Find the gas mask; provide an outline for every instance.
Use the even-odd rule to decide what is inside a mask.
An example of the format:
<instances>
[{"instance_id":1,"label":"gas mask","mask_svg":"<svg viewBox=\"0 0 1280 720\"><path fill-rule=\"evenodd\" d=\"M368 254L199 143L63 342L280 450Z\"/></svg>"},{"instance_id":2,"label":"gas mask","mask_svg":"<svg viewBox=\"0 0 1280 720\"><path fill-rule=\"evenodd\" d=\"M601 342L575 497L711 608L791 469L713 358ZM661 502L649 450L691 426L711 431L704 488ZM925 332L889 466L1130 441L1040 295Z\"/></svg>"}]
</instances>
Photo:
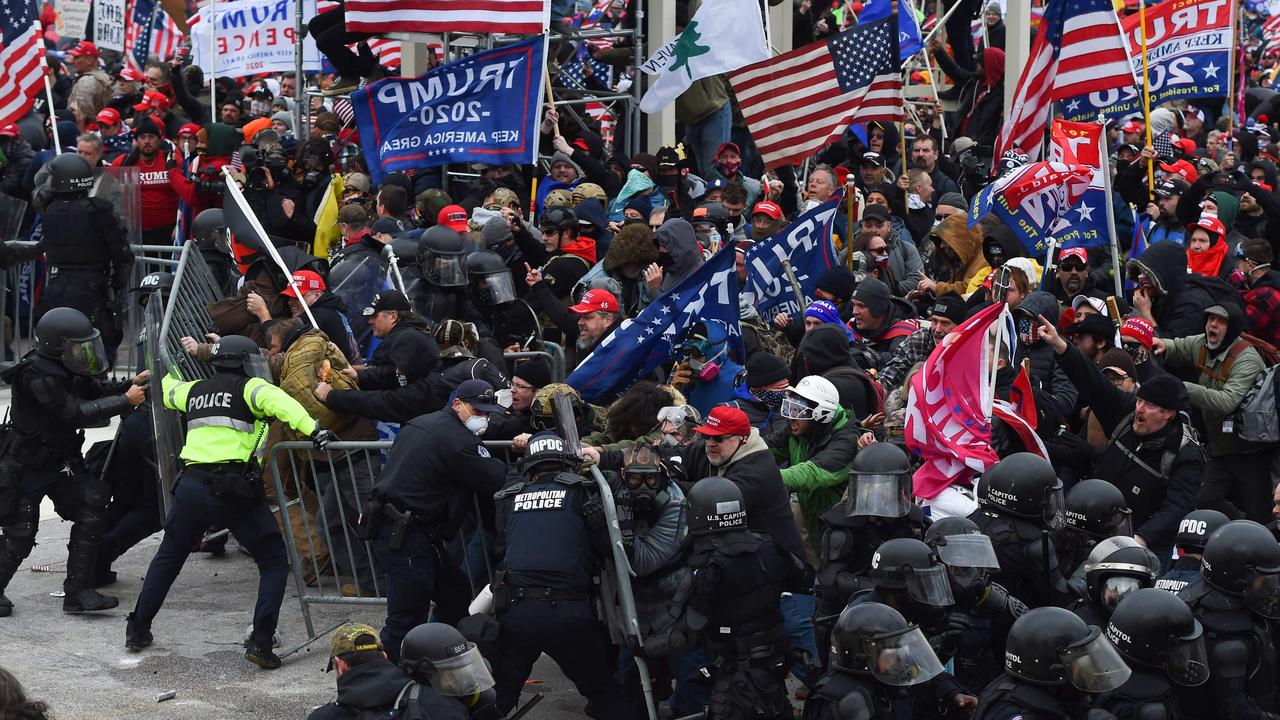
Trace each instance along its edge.
<instances>
[{"instance_id":1,"label":"gas mask","mask_svg":"<svg viewBox=\"0 0 1280 720\"><path fill-rule=\"evenodd\" d=\"M699 381L704 382L709 382L715 380L720 373L721 368L717 360L726 353L726 349L722 346L721 350L705 360L699 360L691 356L688 359L690 369L696 373Z\"/></svg>"}]
</instances>

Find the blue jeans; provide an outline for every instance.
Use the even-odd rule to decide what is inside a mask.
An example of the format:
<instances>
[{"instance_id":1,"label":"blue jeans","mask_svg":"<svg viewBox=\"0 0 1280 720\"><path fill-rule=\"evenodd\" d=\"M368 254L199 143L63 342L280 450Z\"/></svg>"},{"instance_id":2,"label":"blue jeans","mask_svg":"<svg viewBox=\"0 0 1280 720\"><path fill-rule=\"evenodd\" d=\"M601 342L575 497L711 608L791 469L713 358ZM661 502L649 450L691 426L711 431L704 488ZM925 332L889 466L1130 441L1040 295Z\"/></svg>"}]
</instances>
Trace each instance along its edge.
<instances>
[{"instance_id":1,"label":"blue jeans","mask_svg":"<svg viewBox=\"0 0 1280 720\"><path fill-rule=\"evenodd\" d=\"M813 620L816 608L816 596L809 594L784 593L781 600L781 611L783 615L785 628L793 650L801 650L809 654L810 662L815 663L819 662L815 637ZM792 664L791 673L802 682L808 682L808 671L800 662Z\"/></svg>"},{"instance_id":2,"label":"blue jeans","mask_svg":"<svg viewBox=\"0 0 1280 720\"><path fill-rule=\"evenodd\" d=\"M712 167L714 156L719 147L730 140L732 121L731 103L726 102L723 106L699 122L686 127L685 145L693 151L698 167L698 175L704 175Z\"/></svg>"},{"instance_id":3,"label":"blue jeans","mask_svg":"<svg viewBox=\"0 0 1280 720\"><path fill-rule=\"evenodd\" d=\"M700 671L707 665L705 650L699 645L688 648L685 652L673 654L666 658L649 660L651 669L653 663L666 663L675 686L668 703L676 717L696 714L712 703L707 684ZM631 649L623 645L620 649L616 678L628 692L640 692L638 669ZM637 707L644 706L641 700Z\"/></svg>"}]
</instances>

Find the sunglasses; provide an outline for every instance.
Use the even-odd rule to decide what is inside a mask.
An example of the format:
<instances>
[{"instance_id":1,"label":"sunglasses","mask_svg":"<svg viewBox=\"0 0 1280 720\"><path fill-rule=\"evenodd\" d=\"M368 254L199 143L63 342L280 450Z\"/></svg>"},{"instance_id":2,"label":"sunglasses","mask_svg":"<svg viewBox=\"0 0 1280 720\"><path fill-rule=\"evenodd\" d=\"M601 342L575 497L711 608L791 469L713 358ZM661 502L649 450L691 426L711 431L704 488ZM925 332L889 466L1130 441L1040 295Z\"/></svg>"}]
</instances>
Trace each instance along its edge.
<instances>
[{"instance_id":1,"label":"sunglasses","mask_svg":"<svg viewBox=\"0 0 1280 720\"><path fill-rule=\"evenodd\" d=\"M1063 263L1058 266L1063 270L1069 272L1083 272L1087 267L1083 264L1077 263Z\"/></svg>"}]
</instances>

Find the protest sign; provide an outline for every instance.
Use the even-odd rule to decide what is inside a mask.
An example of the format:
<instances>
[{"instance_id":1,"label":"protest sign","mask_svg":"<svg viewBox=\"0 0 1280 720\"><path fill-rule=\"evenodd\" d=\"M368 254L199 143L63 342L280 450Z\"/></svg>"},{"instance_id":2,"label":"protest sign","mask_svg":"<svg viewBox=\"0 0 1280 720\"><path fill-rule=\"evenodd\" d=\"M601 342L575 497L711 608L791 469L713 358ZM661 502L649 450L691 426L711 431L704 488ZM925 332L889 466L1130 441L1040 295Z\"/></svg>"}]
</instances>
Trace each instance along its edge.
<instances>
[{"instance_id":1,"label":"protest sign","mask_svg":"<svg viewBox=\"0 0 1280 720\"><path fill-rule=\"evenodd\" d=\"M94 30L93 41L99 50L112 50L123 53L124 48L125 18L125 0L94 0L93 4Z\"/></svg>"},{"instance_id":2,"label":"protest sign","mask_svg":"<svg viewBox=\"0 0 1280 720\"><path fill-rule=\"evenodd\" d=\"M190 18L193 58L193 63L209 73L212 67L218 77L242 77L261 73L295 72L295 0L236 0L232 2L217 2L215 11L217 16L215 40L216 69L210 56L210 25L203 20L208 10L207 5ZM320 55L312 38L308 35L303 42L303 70L319 72L321 68ZM315 0L303 0L302 16L305 22L316 14Z\"/></svg>"},{"instance_id":3,"label":"protest sign","mask_svg":"<svg viewBox=\"0 0 1280 720\"><path fill-rule=\"evenodd\" d=\"M61 24L59 29L61 36L79 39L85 38L89 15L92 4L91 0L60 0L57 6L58 10L58 17Z\"/></svg>"}]
</instances>

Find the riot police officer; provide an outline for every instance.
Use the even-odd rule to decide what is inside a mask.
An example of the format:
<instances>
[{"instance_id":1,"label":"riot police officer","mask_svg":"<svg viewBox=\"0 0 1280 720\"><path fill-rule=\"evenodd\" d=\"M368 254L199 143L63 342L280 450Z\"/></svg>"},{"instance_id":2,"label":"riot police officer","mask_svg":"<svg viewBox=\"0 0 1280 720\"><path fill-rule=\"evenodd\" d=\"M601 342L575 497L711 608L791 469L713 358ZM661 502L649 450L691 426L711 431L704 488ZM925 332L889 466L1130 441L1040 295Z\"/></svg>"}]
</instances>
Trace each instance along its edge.
<instances>
[{"instance_id":1,"label":"riot police officer","mask_svg":"<svg viewBox=\"0 0 1280 720\"><path fill-rule=\"evenodd\" d=\"M426 321L433 328L447 319L454 319L466 322L474 322L478 315L467 298L468 279L466 257L466 243L459 233L443 225L436 225L425 230L420 237L417 257L422 280L418 285L414 305L415 309Z\"/></svg>"},{"instance_id":2,"label":"riot police officer","mask_svg":"<svg viewBox=\"0 0 1280 720\"><path fill-rule=\"evenodd\" d=\"M1263 525L1247 520L1236 520L1225 524L1208 538L1202 558L1201 577L1187 586L1178 594L1206 630L1209 662L1213 670L1211 692L1185 693L1183 706L1191 717L1212 717L1225 711L1233 718L1277 718L1277 655L1270 620L1280 619L1280 546Z\"/></svg>"},{"instance_id":3,"label":"riot police officer","mask_svg":"<svg viewBox=\"0 0 1280 720\"><path fill-rule=\"evenodd\" d=\"M1226 515L1218 511L1210 509L1191 510L1180 522L1175 539L1175 545L1180 554L1167 571L1156 580L1155 587L1175 594L1199 577L1201 572L1201 559L1207 539L1218 529L1231 520Z\"/></svg>"},{"instance_id":4,"label":"riot police officer","mask_svg":"<svg viewBox=\"0 0 1280 720\"><path fill-rule=\"evenodd\" d=\"M416 682L429 687L431 692L419 691L421 703L430 710L428 718L468 716L473 720L501 720L506 716L497 709L495 683L489 667L476 644L468 641L456 628L443 623L426 623L413 628L403 639L400 655L400 668ZM430 696L434 696L429 704L421 702Z\"/></svg>"},{"instance_id":5,"label":"riot police officer","mask_svg":"<svg viewBox=\"0 0 1280 720\"><path fill-rule=\"evenodd\" d=\"M1085 479L1072 486L1065 496L1065 510L1063 514L1063 528L1053 536L1062 574L1067 577L1071 577L1096 543L1113 536L1132 536L1131 512L1126 504L1123 492L1112 483L1098 479Z\"/></svg>"},{"instance_id":6,"label":"riot police officer","mask_svg":"<svg viewBox=\"0 0 1280 720\"><path fill-rule=\"evenodd\" d=\"M1074 599L1067 583L1060 571L1050 531L1061 527L1064 503L1062 485L1049 462L1032 453L1014 453L1001 460L983 474L977 486L978 509L969 516L992 541L1001 569L991 578L1030 606L1061 604Z\"/></svg>"},{"instance_id":7,"label":"riot police officer","mask_svg":"<svg viewBox=\"0 0 1280 720\"><path fill-rule=\"evenodd\" d=\"M231 248L230 234L221 208L210 208L200 212L192 221L191 234L203 258L206 262L223 297L234 295L239 274Z\"/></svg>"},{"instance_id":8,"label":"riot police officer","mask_svg":"<svg viewBox=\"0 0 1280 720\"><path fill-rule=\"evenodd\" d=\"M611 671L614 654L604 625L596 617L592 600L593 580L610 548L601 502L592 482L575 472L580 459L567 449L562 438L548 431L532 435L518 466L521 476L493 496L498 504L498 555L501 559L499 576L495 579L494 608L500 623L500 651L495 661L497 707L505 714L514 708L535 661L545 652L553 659L601 717L631 718L631 712Z\"/></svg>"},{"instance_id":9,"label":"riot police officer","mask_svg":"<svg viewBox=\"0 0 1280 720\"><path fill-rule=\"evenodd\" d=\"M1204 685L1210 675L1202 627L1185 604L1170 593L1153 588L1143 588L1126 595L1112 613L1105 633L1132 670L1131 678L1104 701L1104 707L1120 718L1166 718L1170 720L1187 717L1180 709L1173 685L1188 688Z\"/></svg>"},{"instance_id":10,"label":"riot police officer","mask_svg":"<svg viewBox=\"0 0 1280 720\"><path fill-rule=\"evenodd\" d=\"M65 612L101 611L117 607L117 599L94 591L99 538L104 531L110 488L85 470L81 449L84 439L83 428L126 412L143 402L149 374L141 373L125 383L105 382L98 377L109 367L100 333L83 313L73 308L56 308L46 313L35 326L35 353L0 375L13 388L11 425L0 442L0 530L0 618L12 615L13 605L3 593L17 569L34 547L42 498L51 497L59 516L74 523L70 535L63 607Z\"/></svg>"},{"instance_id":11,"label":"riot police officer","mask_svg":"<svg viewBox=\"0 0 1280 720\"><path fill-rule=\"evenodd\" d=\"M280 667L281 662L272 649L288 572L288 559L280 532L264 497L261 469L257 456L265 438L269 418L279 419L301 435L310 436L317 449L323 450L336 436L320 427L300 403L265 379L271 376L259 347L249 338L234 335L221 338L212 349L210 362L217 371L210 379L185 382L170 374L162 382L165 406L186 415L187 432L180 456L185 466L174 488L174 501L161 545L150 565L139 596L126 628L126 647L136 652L152 644L151 624L190 552L210 525L227 528L255 560L259 569L259 585L252 632L246 646L246 659L268 670Z\"/></svg>"},{"instance_id":12,"label":"riot police officer","mask_svg":"<svg viewBox=\"0 0 1280 720\"><path fill-rule=\"evenodd\" d=\"M1121 536L1105 540L1096 545L1079 569L1084 581L1082 597L1069 608L1089 624L1105 627L1111 613L1124 596L1139 589L1153 587L1160 568L1160 560L1152 551L1141 545L1133 537Z\"/></svg>"},{"instance_id":13,"label":"riot police officer","mask_svg":"<svg viewBox=\"0 0 1280 720\"><path fill-rule=\"evenodd\" d=\"M1069 611L1056 607L1041 607L1030 610L1015 621L1009 633L1005 657L1005 672L987 687L973 716L974 720L1019 720L1033 717L1039 720L1071 720L1083 717L1086 696L1117 690L1128 680L1131 672L1120 655L1097 627L1091 626ZM1094 713L1089 719L1100 717Z\"/></svg>"},{"instance_id":14,"label":"riot police officer","mask_svg":"<svg viewBox=\"0 0 1280 720\"><path fill-rule=\"evenodd\" d=\"M124 230L120 226L108 201L88 196L94 182L93 171L86 160L75 154L61 154L48 163L53 200L42 215L43 234L38 246L18 254L24 260L43 254L48 266L48 281L36 310L36 321L53 308L71 307L85 314L100 332L109 366L113 364L115 352L123 338L122 327L126 295L134 257Z\"/></svg>"},{"instance_id":15,"label":"riot police officer","mask_svg":"<svg viewBox=\"0 0 1280 720\"><path fill-rule=\"evenodd\" d=\"M874 443L859 451L850 468L849 491L842 500L822 515L823 526L818 574L818 603L815 633L819 654L825 656L832 624L855 593L873 587L867 576L875 548L893 538L922 538L924 534L924 515L911 500L911 463L905 452L892 443Z\"/></svg>"},{"instance_id":16,"label":"riot police officer","mask_svg":"<svg viewBox=\"0 0 1280 720\"><path fill-rule=\"evenodd\" d=\"M913 720L916 716L909 688L928 682L943 672L943 667L920 628L910 623L896 610L882 603L869 602L851 606L843 611L834 626L831 637L830 670L812 686L804 706L803 720Z\"/></svg>"}]
</instances>

